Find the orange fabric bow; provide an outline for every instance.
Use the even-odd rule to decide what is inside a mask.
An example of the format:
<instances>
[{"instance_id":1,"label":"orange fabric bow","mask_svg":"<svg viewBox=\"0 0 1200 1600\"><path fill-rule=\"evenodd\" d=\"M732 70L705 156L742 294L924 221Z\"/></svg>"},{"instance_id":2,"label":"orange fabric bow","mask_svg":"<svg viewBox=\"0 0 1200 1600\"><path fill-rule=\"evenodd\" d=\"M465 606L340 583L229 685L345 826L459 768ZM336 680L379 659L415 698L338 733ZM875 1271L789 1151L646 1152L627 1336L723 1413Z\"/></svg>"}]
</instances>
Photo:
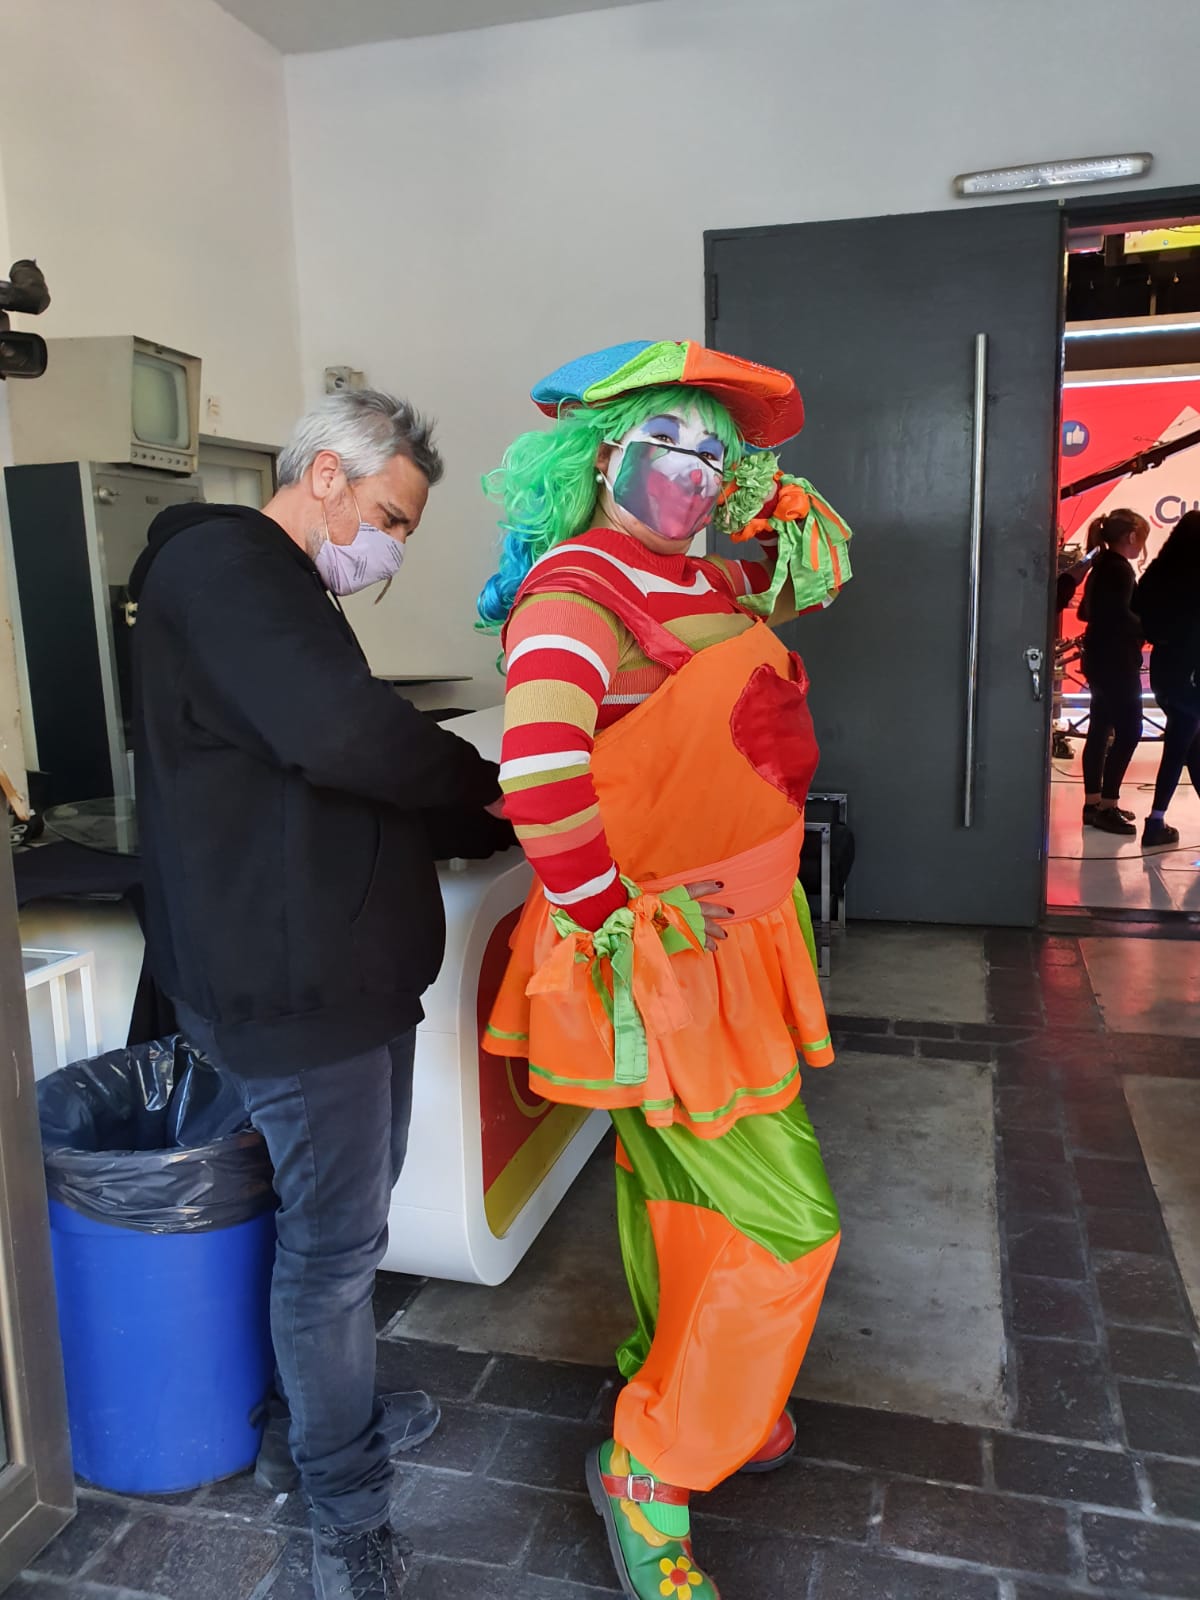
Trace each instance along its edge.
<instances>
[{"instance_id":1,"label":"orange fabric bow","mask_svg":"<svg viewBox=\"0 0 1200 1600\"><path fill-rule=\"evenodd\" d=\"M658 896L642 893L610 917L603 928L593 933L575 926L561 937L528 982L527 995L571 993L576 983L576 966L586 963L592 970L586 992L590 1017L602 1037L611 1026L614 1040L614 1082L643 1083L648 1075L648 1036L675 1032L691 1023L692 1017L661 936L669 926L693 949L703 948L679 907Z\"/></svg>"}]
</instances>

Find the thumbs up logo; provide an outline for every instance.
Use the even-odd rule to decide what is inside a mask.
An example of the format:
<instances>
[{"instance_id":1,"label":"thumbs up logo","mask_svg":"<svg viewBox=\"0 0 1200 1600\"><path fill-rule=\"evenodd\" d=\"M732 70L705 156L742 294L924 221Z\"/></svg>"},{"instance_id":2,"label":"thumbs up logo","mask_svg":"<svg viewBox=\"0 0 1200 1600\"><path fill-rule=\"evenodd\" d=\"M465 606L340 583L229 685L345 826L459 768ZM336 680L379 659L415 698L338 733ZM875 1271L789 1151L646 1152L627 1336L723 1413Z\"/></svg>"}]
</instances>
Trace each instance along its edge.
<instances>
[{"instance_id":1,"label":"thumbs up logo","mask_svg":"<svg viewBox=\"0 0 1200 1600\"><path fill-rule=\"evenodd\" d=\"M1090 439L1089 429L1077 419L1063 422L1062 429L1062 453L1066 456L1073 456L1081 454L1087 449Z\"/></svg>"}]
</instances>

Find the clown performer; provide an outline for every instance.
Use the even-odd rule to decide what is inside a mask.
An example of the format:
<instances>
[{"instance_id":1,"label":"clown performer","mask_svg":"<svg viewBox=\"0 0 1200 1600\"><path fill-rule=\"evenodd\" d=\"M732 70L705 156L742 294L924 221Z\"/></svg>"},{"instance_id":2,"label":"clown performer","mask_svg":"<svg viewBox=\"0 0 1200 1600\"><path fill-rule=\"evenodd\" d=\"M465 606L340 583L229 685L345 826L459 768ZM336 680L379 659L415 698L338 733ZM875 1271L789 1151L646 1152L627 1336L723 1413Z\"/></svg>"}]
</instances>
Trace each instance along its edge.
<instances>
[{"instance_id":1,"label":"clown performer","mask_svg":"<svg viewBox=\"0 0 1200 1600\"><path fill-rule=\"evenodd\" d=\"M839 1217L800 1091L799 1059L818 1067L832 1060L805 899L797 884L804 805L817 760L804 667L768 627L830 602L848 576L847 527L807 482L781 474L772 450L801 430L804 405L788 375L687 342L634 342L581 357L538 384L532 397L554 426L519 436L485 485L503 508L500 568L479 597L481 627L502 635L507 684L501 779L510 816L536 873L484 1043L492 1054L527 1059L531 1083L547 1100L608 1109L617 1130L618 1226L637 1327L617 1354L624 1378L611 1438L588 1459L587 1479L626 1597L710 1600L719 1592L692 1556L688 1499L738 1471L771 1471L794 1454L797 1430L785 1406L808 1344L839 1242ZM757 538L766 563L690 555L693 542L712 523L735 538Z\"/></svg>"}]
</instances>

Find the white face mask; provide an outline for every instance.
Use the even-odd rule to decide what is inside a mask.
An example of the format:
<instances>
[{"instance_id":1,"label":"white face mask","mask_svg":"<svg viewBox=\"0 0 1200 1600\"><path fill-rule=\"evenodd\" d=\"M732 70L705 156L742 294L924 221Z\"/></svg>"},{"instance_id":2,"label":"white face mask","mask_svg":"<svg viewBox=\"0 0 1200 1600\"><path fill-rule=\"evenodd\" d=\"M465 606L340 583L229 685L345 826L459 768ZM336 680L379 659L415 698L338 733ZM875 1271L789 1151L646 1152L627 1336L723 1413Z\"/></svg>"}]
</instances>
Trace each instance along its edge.
<instances>
[{"instance_id":1,"label":"white face mask","mask_svg":"<svg viewBox=\"0 0 1200 1600\"><path fill-rule=\"evenodd\" d=\"M326 519L326 539L315 556L314 563L326 587L335 595L344 596L363 590L379 582L390 582L402 566L405 552L401 542L374 525L361 519L361 510L359 526L352 542L344 545L334 544L328 536L328 524Z\"/></svg>"}]
</instances>

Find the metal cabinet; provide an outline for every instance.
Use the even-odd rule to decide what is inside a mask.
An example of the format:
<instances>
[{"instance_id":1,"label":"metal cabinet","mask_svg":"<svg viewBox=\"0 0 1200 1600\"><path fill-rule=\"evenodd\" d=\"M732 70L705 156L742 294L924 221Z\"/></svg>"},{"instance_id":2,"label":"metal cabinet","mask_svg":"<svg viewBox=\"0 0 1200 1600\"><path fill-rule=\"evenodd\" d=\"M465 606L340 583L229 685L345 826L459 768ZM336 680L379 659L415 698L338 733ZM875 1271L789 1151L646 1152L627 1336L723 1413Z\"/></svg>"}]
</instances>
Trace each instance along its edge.
<instances>
[{"instance_id":1,"label":"metal cabinet","mask_svg":"<svg viewBox=\"0 0 1200 1600\"><path fill-rule=\"evenodd\" d=\"M5 475L15 577L14 622L26 664L36 766L45 776L45 805L132 794L130 762L130 631L126 621L127 581L155 515L169 506L203 499L199 478L180 478L144 469L83 462L7 467Z\"/></svg>"}]
</instances>

